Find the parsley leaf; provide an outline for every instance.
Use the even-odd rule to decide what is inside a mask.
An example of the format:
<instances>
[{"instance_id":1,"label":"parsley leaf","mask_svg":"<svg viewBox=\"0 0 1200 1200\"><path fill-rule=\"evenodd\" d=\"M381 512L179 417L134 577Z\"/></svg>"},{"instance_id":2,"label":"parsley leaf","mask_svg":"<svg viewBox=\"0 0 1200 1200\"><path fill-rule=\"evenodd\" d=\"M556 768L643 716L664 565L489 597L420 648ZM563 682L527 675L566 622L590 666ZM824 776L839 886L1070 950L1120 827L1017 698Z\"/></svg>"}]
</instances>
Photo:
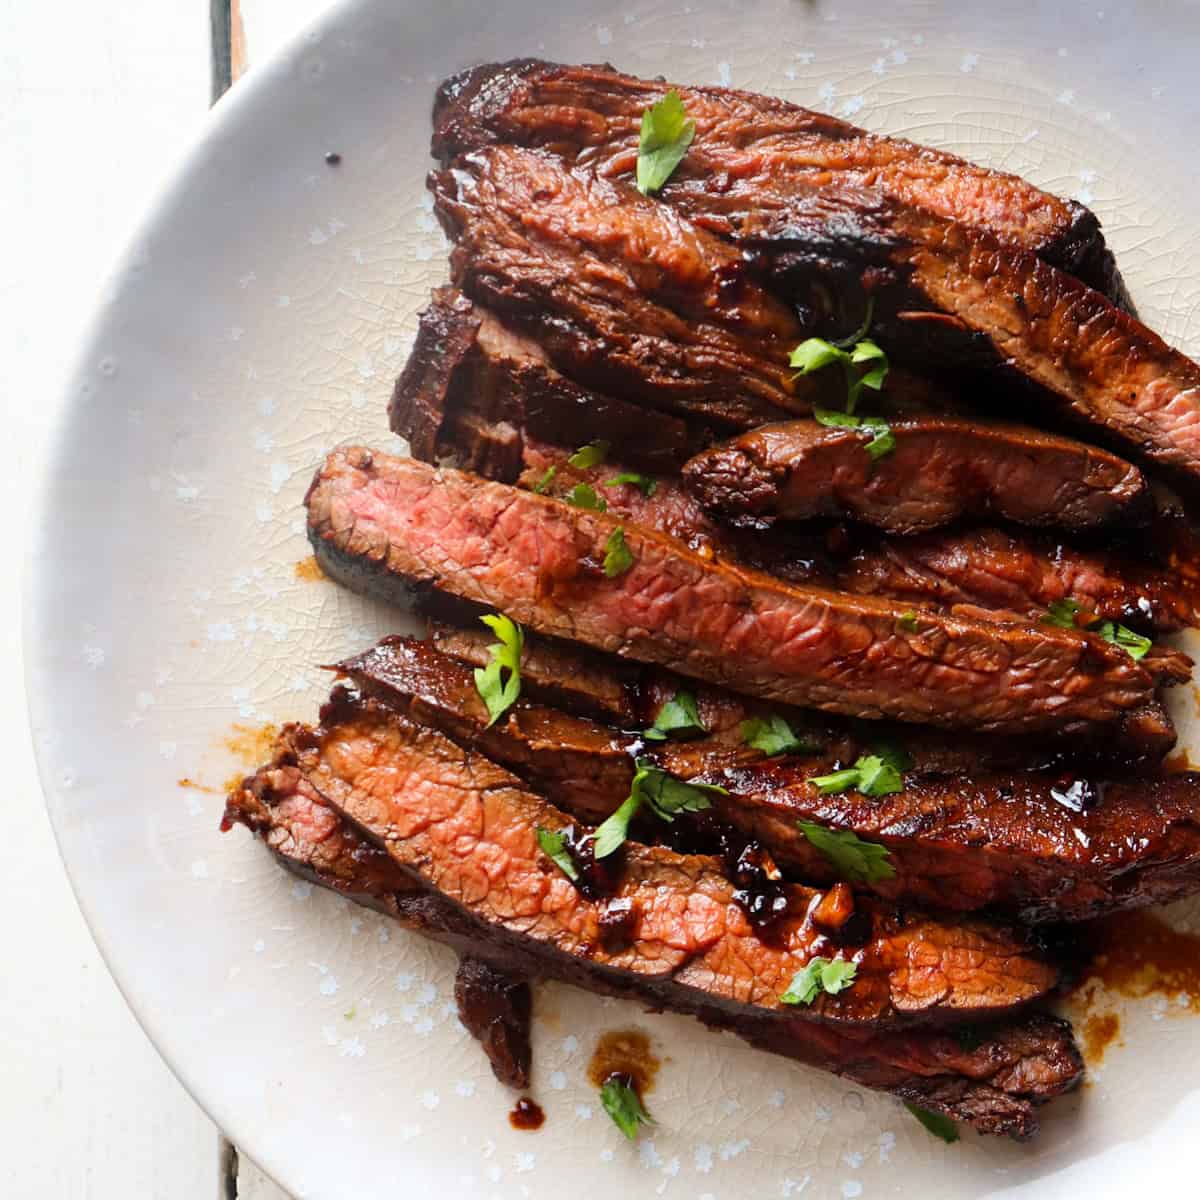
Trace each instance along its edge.
<instances>
[{"instance_id":1,"label":"parsley leaf","mask_svg":"<svg viewBox=\"0 0 1200 1200\"><path fill-rule=\"evenodd\" d=\"M626 484L631 484L635 486L648 498L652 496L657 489L657 480L652 477L635 472L623 472L606 481L604 486L610 488Z\"/></svg>"},{"instance_id":2,"label":"parsley leaf","mask_svg":"<svg viewBox=\"0 0 1200 1200\"><path fill-rule=\"evenodd\" d=\"M816 956L800 971L795 974L788 988L779 998L782 1003L793 1005L810 1005L821 992L836 994L851 986L857 975L857 964L844 959L830 959Z\"/></svg>"},{"instance_id":3,"label":"parsley leaf","mask_svg":"<svg viewBox=\"0 0 1200 1200\"><path fill-rule=\"evenodd\" d=\"M551 465L545 472L539 480L534 486L533 491L538 495L546 494L554 479L558 472L558 465Z\"/></svg>"},{"instance_id":4,"label":"parsley leaf","mask_svg":"<svg viewBox=\"0 0 1200 1200\"><path fill-rule=\"evenodd\" d=\"M614 578L628 571L633 566L634 558L625 541L623 527L618 525L610 534L605 544L604 571L607 578Z\"/></svg>"},{"instance_id":5,"label":"parsley leaf","mask_svg":"<svg viewBox=\"0 0 1200 1200\"><path fill-rule=\"evenodd\" d=\"M578 882L579 873L567 849L565 835L560 831L551 831L538 826L536 832L538 844L543 853L573 882Z\"/></svg>"},{"instance_id":6,"label":"parsley leaf","mask_svg":"<svg viewBox=\"0 0 1200 1200\"><path fill-rule=\"evenodd\" d=\"M673 88L658 102L642 113L636 175L637 190L646 195L658 191L663 187L684 156L695 135L695 121L688 119L679 93Z\"/></svg>"},{"instance_id":7,"label":"parsley leaf","mask_svg":"<svg viewBox=\"0 0 1200 1200\"><path fill-rule=\"evenodd\" d=\"M961 1139L955 1122L947 1116L924 1109L905 1101L905 1106L908 1110L927 1131L947 1144L953 1144Z\"/></svg>"},{"instance_id":8,"label":"parsley leaf","mask_svg":"<svg viewBox=\"0 0 1200 1200\"><path fill-rule=\"evenodd\" d=\"M918 627L917 616L916 612L912 610L908 610L899 617L896 621L896 626L900 629L909 632L918 632Z\"/></svg>"},{"instance_id":9,"label":"parsley leaf","mask_svg":"<svg viewBox=\"0 0 1200 1200\"><path fill-rule=\"evenodd\" d=\"M579 469L587 469L605 462L611 444L604 440L598 440L582 447L569 457L567 461L570 466Z\"/></svg>"},{"instance_id":10,"label":"parsley leaf","mask_svg":"<svg viewBox=\"0 0 1200 1200\"><path fill-rule=\"evenodd\" d=\"M896 872L890 861L890 851L882 845L861 840L851 831L832 830L813 822L797 821L799 829L813 846L824 855L843 878L849 882L870 884L893 878Z\"/></svg>"},{"instance_id":11,"label":"parsley leaf","mask_svg":"<svg viewBox=\"0 0 1200 1200\"><path fill-rule=\"evenodd\" d=\"M635 783L628 797L621 804L595 831L593 837L593 853L597 860L607 857L620 847L628 838L628 828L631 820L641 807L642 799Z\"/></svg>"},{"instance_id":12,"label":"parsley leaf","mask_svg":"<svg viewBox=\"0 0 1200 1200\"><path fill-rule=\"evenodd\" d=\"M487 665L474 671L475 686L488 711L490 718L488 727L492 726L516 701L521 691L520 661L524 644L524 636L521 627L502 614L481 616L480 621L492 630L500 640L489 648L490 660Z\"/></svg>"},{"instance_id":13,"label":"parsley leaf","mask_svg":"<svg viewBox=\"0 0 1200 1200\"><path fill-rule=\"evenodd\" d=\"M1103 639L1124 649L1136 660L1142 659L1153 646L1152 639L1139 634L1123 625L1112 621L1097 618L1080 626L1077 619L1082 607L1073 600L1063 599L1052 603L1042 619L1042 623L1068 629L1082 629L1095 633Z\"/></svg>"},{"instance_id":14,"label":"parsley leaf","mask_svg":"<svg viewBox=\"0 0 1200 1200\"><path fill-rule=\"evenodd\" d=\"M710 794L727 794L726 789L715 785L685 783L654 765L647 758L636 759L637 768L627 799L595 830L593 847L595 859L607 857L627 839L629 823L644 803L661 819L670 823L678 813L703 811L711 806Z\"/></svg>"},{"instance_id":15,"label":"parsley leaf","mask_svg":"<svg viewBox=\"0 0 1200 1200\"><path fill-rule=\"evenodd\" d=\"M564 497L567 503L575 507L600 512L605 512L608 504L604 498L598 497L594 489L588 483L582 482L575 485Z\"/></svg>"},{"instance_id":16,"label":"parsley leaf","mask_svg":"<svg viewBox=\"0 0 1200 1200\"><path fill-rule=\"evenodd\" d=\"M865 336L873 320L874 300L872 296L868 301L862 325L849 338L836 342L820 338L809 338L795 347L790 354L789 363L801 375L812 374L838 362L843 368L847 393L846 414L853 414L863 388L879 391L885 382L889 368L887 356L881 347ZM875 452L871 457L878 457L890 450L892 446Z\"/></svg>"},{"instance_id":17,"label":"parsley leaf","mask_svg":"<svg viewBox=\"0 0 1200 1200\"><path fill-rule=\"evenodd\" d=\"M654 1123L647 1112L635 1088L624 1077L613 1075L608 1078L601 1087L600 1095L602 1107L625 1136L633 1142L637 1139L640 1125Z\"/></svg>"},{"instance_id":18,"label":"parsley leaf","mask_svg":"<svg viewBox=\"0 0 1200 1200\"><path fill-rule=\"evenodd\" d=\"M902 770L907 768L899 766L900 759L894 751L860 756L851 767L826 775L809 778L808 782L816 786L821 795L836 794L853 789L867 796L878 797L896 793L903 790Z\"/></svg>"},{"instance_id":19,"label":"parsley leaf","mask_svg":"<svg viewBox=\"0 0 1200 1200\"><path fill-rule=\"evenodd\" d=\"M1125 649L1135 661L1143 658L1152 647L1153 643L1151 639L1136 633L1123 625L1108 621L1103 621L1091 628L1106 640Z\"/></svg>"},{"instance_id":20,"label":"parsley leaf","mask_svg":"<svg viewBox=\"0 0 1200 1200\"><path fill-rule=\"evenodd\" d=\"M886 421L881 418L866 416L860 417L847 412L842 412L816 407L813 414L818 423L827 426L855 429L873 434L865 448L871 459L876 460L894 451L896 444L895 437Z\"/></svg>"},{"instance_id":21,"label":"parsley leaf","mask_svg":"<svg viewBox=\"0 0 1200 1200\"><path fill-rule=\"evenodd\" d=\"M814 748L797 736L787 721L773 712L768 718L751 718L742 722L740 729L744 743L770 756L809 751Z\"/></svg>"},{"instance_id":22,"label":"parsley leaf","mask_svg":"<svg viewBox=\"0 0 1200 1200\"><path fill-rule=\"evenodd\" d=\"M695 697L689 692L679 691L665 703L659 711L652 726L643 732L643 737L652 740L664 740L671 734L686 736L707 732L699 714Z\"/></svg>"},{"instance_id":23,"label":"parsley leaf","mask_svg":"<svg viewBox=\"0 0 1200 1200\"><path fill-rule=\"evenodd\" d=\"M1042 619L1042 623L1068 629L1077 629L1075 617L1080 612L1080 605L1071 599L1064 599L1053 602Z\"/></svg>"}]
</instances>

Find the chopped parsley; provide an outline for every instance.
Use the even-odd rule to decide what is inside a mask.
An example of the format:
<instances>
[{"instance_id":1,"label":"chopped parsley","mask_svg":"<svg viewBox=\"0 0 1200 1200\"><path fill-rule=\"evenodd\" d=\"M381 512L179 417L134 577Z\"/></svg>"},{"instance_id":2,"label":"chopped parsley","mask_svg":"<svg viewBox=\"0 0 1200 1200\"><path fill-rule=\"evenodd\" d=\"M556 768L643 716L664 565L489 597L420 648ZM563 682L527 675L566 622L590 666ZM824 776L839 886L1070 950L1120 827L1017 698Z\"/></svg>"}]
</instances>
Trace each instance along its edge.
<instances>
[{"instance_id":1,"label":"chopped parsley","mask_svg":"<svg viewBox=\"0 0 1200 1200\"><path fill-rule=\"evenodd\" d=\"M792 1005L811 1005L820 993L835 995L852 985L857 975L857 964L841 958L831 960L824 957L815 957L800 971L795 974L788 988L780 997L781 1003Z\"/></svg>"},{"instance_id":2,"label":"chopped parsley","mask_svg":"<svg viewBox=\"0 0 1200 1200\"><path fill-rule=\"evenodd\" d=\"M905 1101L905 1107L927 1131L947 1144L953 1144L961 1139L955 1122L947 1116L924 1109Z\"/></svg>"},{"instance_id":3,"label":"chopped parsley","mask_svg":"<svg viewBox=\"0 0 1200 1200\"><path fill-rule=\"evenodd\" d=\"M628 571L633 566L634 558L625 541L623 526L617 526L610 534L605 544L604 571L607 578L614 578Z\"/></svg>"},{"instance_id":4,"label":"chopped parsley","mask_svg":"<svg viewBox=\"0 0 1200 1200\"><path fill-rule=\"evenodd\" d=\"M648 195L661 189L665 184L684 156L695 135L695 122L688 118L679 92L672 88L662 99L644 111L641 120L636 176L637 189L642 193Z\"/></svg>"},{"instance_id":5,"label":"chopped parsley","mask_svg":"<svg viewBox=\"0 0 1200 1200\"><path fill-rule=\"evenodd\" d=\"M823 776L812 777L807 781L817 787L822 795L839 793L854 789L866 796L879 797L895 793L903 790L902 772L911 767L911 761L903 751L890 747L878 747L878 753L860 756L851 767Z\"/></svg>"},{"instance_id":6,"label":"chopped parsley","mask_svg":"<svg viewBox=\"0 0 1200 1200\"><path fill-rule=\"evenodd\" d=\"M904 613L896 620L896 624L899 629L909 632L918 632L918 627L917 614L914 610L909 610Z\"/></svg>"},{"instance_id":7,"label":"chopped parsley","mask_svg":"<svg viewBox=\"0 0 1200 1200\"><path fill-rule=\"evenodd\" d=\"M845 415L853 415L863 388L879 391L884 384L889 368L886 354L876 343L865 336L873 320L874 302L873 296L868 301L863 323L850 337L839 341L831 341L820 338L810 338L796 346L791 353L789 362L799 375L812 374L834 364L841 364L845 378L847 394ZM881 449L871 456L878 457L888 450Z\"/></svg>"},{"instance_id":8,"label":"chopped parsley","mask_svg":"<svg viewBox=\"0 0 1200 1200\"><path fill-rule=\"evenodd\" d=\"M1107 641L1124 649L1136 660L1142 659L1153 646L1152 639L1141 635L1121 624L1097 617L1080 625L1077 619L1082 610L1078 603L1069 599L1052 602L1041 621L1046 624L1067 629L1083 630L1094 633Z\"/></svg>"},{"instance_id":9,"label":"chopped parsley","mask_svg":"<svg viewBox=\"0 0 1200 1200\"><path fill-rule=\"evenodd\" d=\"M714 785L686 783L655 766L647 759L637 759L637 769L627 798L594 832L594 854L597 859L609 856L627 839L629 823L644 804L660 819L670 823L678 813L703 811L711 806L710 794L727 794L726 789Z\"/></svg>"},{"instance_id":10,"label":"chopped parsley","mask_svg":"<svg viewBox=\"0 0 1200 1200\"><path fill-rule=\"evenodd\" d=\"M828 426L856 429L872 435L865 448L870 458L876 460L892 452L896 445L895 437L886 421L879 417L861 416L816 407L813 414L818 423Z\"/></svg>"},{"instance_id":11,"label":"chopped parsley","mask_svg":"<svg viewBox=\"0 0 1200 1200\"><path fill-rule=\"evenodd\" d=\"M547 492L558 472L558 465L551 465L534 486L533 491L537 494L541 495Z\"/></svg>"},{"instance_id":12,"label":"chopped parsley","mask_svg":"<svg viewBox=\"0 0 1200 1200\"><path fill-rule=\"evenodd\" d=\"M610 443L604 440L598 440L582 447L569 457L567 461L570 466L581 470L590 468L604 462L610 448Z\"/></svg>"},{"instance_id":13,"label":"chopped parsley","mask_svg":"<svg viewBox=\"0 0 1200 1200\"><path fill-rule=\"evenodd\" d=\"M657 489L657 480L650 476L635 472L622 472L608 480L604 486L610 488L626 484L630 484L637 487L646 498L652 497Z\"/></svg>"},{"instance_id":14,"label":"chopped parsley","mask_svg":"<svg viewBox=\"0 0 1200 1200\"><path fill-rule=\"evenodd\" d=\"M741 723L740 730L744 743L770 756L811 751L815 748L797 736L787 721L773 713L766 718L750 718Z\"/></svg>"},{"instance_id":15,"label":"chopped parsley","mask_svg":"<svg viewBox=\"0 0 1200 1200\"><path fill-rule=\"evenodd\" d=\"M896 872L890 861L890 852L886 847L859 839L852 831L833 830L814 822L797 821L799 829L813 846L824 855L842 878L849 882L871 884L893 878Z\"/></svg>"},{"instance_id":16,"label":"chopped parsley","mask_svg":"<svg viewBox=\"0 0 1200 1200\"><path fill-rule=\"evenodd\" d=\"M688 692L679 690L660 709L652 726L644 731L643 738L659 741L665 740L670 736L691 736L707 732L699 713L695 696Z\"/></svg>"},{"instance_id":17,"label":"chopped parsley","mask_svg":"<svg viewBox=\"0 0 1200 1200\"><path fill-rule=\"evenodd\" d=\"M627 1079L619 1075L613 1075L608 1078L601 1087L600 1095L602 1107L625 1136L633 1142L637 1139L640 1126L654 1123L645 1108L636 1090Z\"/></svg>"},{"instance_id":18,"label":"chopped parsley","mask_svg":"<svg viewBox=\"0 0 1200 1200\"><path fill-rule=\"evenodd\" d=\"M550 831L539 826L535 829L538 844L543 853L573 882L578 882L579 874L567 848L565 836L561 831Z\"/></svg>"},{"instance_id":19,"label":"chopped parsley","mask_svg":"<svg viewBox=\"0 0 1200 1200\"><path fill-rule=\"evenodd\" d=\"M475 686L489 713L489 728L516 702L521 690L520 661L524 643L524 636L521 627L502 614L485 615L479 619L496 634L500 640L489 648L490 660L487 665L474 671Z\"/></svg>"},{"instance_id":20,"label":"chopped parsley","mask_svg":"<svg viewBox=\"0 0 1200 1200\"><path fill-rule=\"evenodd\" d=\"M607 502L603 497L599 497L593 488L587 482L580 482L573 487L564 498L568 504L578 508L600 512L605 512L607 508Z\"/></svg>"}]
</instances>

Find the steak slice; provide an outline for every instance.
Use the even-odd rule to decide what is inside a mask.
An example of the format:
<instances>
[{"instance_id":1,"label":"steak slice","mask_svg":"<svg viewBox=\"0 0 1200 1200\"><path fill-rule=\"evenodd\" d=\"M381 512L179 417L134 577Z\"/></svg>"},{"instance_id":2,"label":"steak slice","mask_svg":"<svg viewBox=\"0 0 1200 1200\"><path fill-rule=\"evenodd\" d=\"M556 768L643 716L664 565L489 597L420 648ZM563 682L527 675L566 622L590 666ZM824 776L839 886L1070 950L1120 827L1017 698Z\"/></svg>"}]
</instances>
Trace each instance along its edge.
<instances>
[{"instance_id":1,"label":"steak slice","mask_svg":"<svg viewBox=\"0 0 1200 1200\"><path fill-rule=\"evenodd\" d=\"M557 369L589 388L731 430L810 411L814 403L836 408L846 390L840 377L831 372L796 378L788 354L807 334L796 314L757 283L740 251L624 184L601 180L586 170L569 171L557 159L522 149L497 147L464 157L452 167L429 176L436 211L452 241L451 270L456 287L540 344ZM938 396L926 382L893 370L888 377L886 394L900 401L933 403Z\"/></svg>"},{"instance_id":2,"label":"steak slice","mask_svg":"<svg viewBox=\"0 0 1200 1200\"><path fill-rule=\"evenodd\" d=\"M1001 907L1031 921L1082 920L1113 910L1177 899L1200 890L1200 775L1189 773L1116 780L1091 772L976 769L950 776L919 738L912 746L913 770L905 773L903 791L871 799L853 791L824 796L809 780L873 750L871 739L833 738L788 714L809 751L770 759L743 743L741 721L771 712L731 697L696 694L697 710L710 735L698 741L649 744L638 733L618 733L592 722L521 699L493 726L469 670L422 641L393 637L337 666L360 690L504 766L574 815L594 826L609 816L630 793L636 758L649 759L680 779L726 788L710 797L712 808L700 821L705 829L714 818L767 847L777 865L809 883L834 884L841 877L834 865L801 831L800 820L885 845L894 875L855 883L889 899L959 911ZM647 687L641 724L649 726L673 690ZM642 829L667 838L677 827L649 821Z\"/></svg>"},{"instance_id":3,"label":"steak slice","mask_svg":"<svg viewBox=\"0 0 1200 1200\"><path fill-rule=\"evenodd\" d=\"M537 830L561 831L569 819L498 766L383 706L336 689L317 729L290 725L281 736L280 749L328 804L384 849L411 876L483 922L521 935L545 957L583 960L597 973L640 977L648 986L699 994L697 1000L735 1015L749 1004L755 1012L860 1027L997 1015L1044 996L1057 982L1057 970L1033 953L1017 931L970 919L940 920L861 897L856 903L861 939L844 947L820 931L811 916L823 893L796 885L781 885L789 906L766 941L755 932L736 901L718 859L625 843L619 882L607 899L589 899L540 851ZM823 994L801 1012L780 1000L797 972L816 956L832 957L842 950L858 967L853 985L835 995ZM601 918L618 902L633 914L618 945L605 936Z\"/></svg>"},{"instance_id":4,"label":"steak slice","mask_svg":"<svg viewBox=\"0 0 1200 1200\"><path fill-rule=\"evenodd\" d=\"M791 292L828 297L857 324L865 291L878 291L888 317L877 333L901 362L908 352L925 362L930 348L915 332L947 332L945 351L973 363L985 347L990 358L1037 385L1052 415L1095 427L1115 444L1167 470L1194 489L1200 478L1200 367L1101 294L1049 262L978 225L962 224L926 207L900 202L873 178L868 187L823 173L810 177L792 170L786 149L781 170L775 156L747 155L739 122L715 123L692 143L680 169L659 195L696 224L730 237ZM510 88L481 88L452 124L463 131L473 122L486 128L476 141L491 141L495 107L504 110ZM590 156L607 158L615 175L632 171L636 159L637 123L611 130L618 143Z\"/></svg>"},{"instance_id":5,"label":"steak slice","mask_svg":"<svg viewBox=\"0 0 1200 1200\"><path fill-rule=\"evenodd\" d=\"M1118 522L1130 524L1148 519L1153 504L1141 471L1112 454L1074 440L1021 427L926 415L887 422L895 446L877 457L868 449L878 433L867 427L847 428L804 419L763 426L698 454L682 470L686 484L709 512L732 522L761 523L776 519L851 518L900 535L924 532L964 519L1005 519L1019 524L1085 531Z\"/></svg>"},{"instance_id":6,"label":"steak slice","mask_svg":"<svg viewBox=\"0 0 1200 1200\"><path fill-rule=\"evenodd\" d=\"M1053 603L1068 599L1105 620L1119 621L1150 633L1168 633L1199 624L1200 618L1189 593L1169 574L1133 560L1126 554L1103 550L1080 550L1054 540L992 528L882 541L855 551L837 569L837 585L859 594L874 594L945 606L975 605L1041 617Z\"/></svg>"},{"instance_id":7,"label":"steak slice","mask_svg":"<svg viewBox=\"0 0 1200 1200\"><path fill-rule=\"evenodd\" d=\"M429 307L421 314L415 345L394 390L389 412L391 430L408 439L413 456L429 462L454 454L462 467L510 482L521 472L523 441L530 436L548 441L579 444L602 438L628 448L628 461L648 471L676 470L697 447L697 439L680 419L579 387L556 370L538 343L506 328L494 315L449 287L435 290Z\"/></svg>"},{"instance_id":8,"label":"steak slice","mask_svg":"<svg viewBox=\"0 0 1200 1200\"><path fill-rule=\"evenodd\" d=\"M670 537L632 526L621 535L632 566L610 577L602 566L622 527L612 517L449 470L352 447L336 450L318 470L307 496L309 538L325 571L349 586L395 597L415 585L495 608L540 632L663 666L767 699L871 718L888 717L988 732L1081 732L1111 726L1154 700L1155 680L1123 650L1089 633L968 620L931 611L914 633L899 604L782 584L770 577L698 556Z\"/></svg>"},{"instance_id":9,"label":"steak slice","mask_svg":"<svg viewBox=\"0 0 1200 1200\"><path fill-rule=\"evenodd\" d=\"M710 1025L727 1028L764 1049L834 1073L970 1124L980 1132L1026 1138L1037 1132L1037 1106L1075 1086L1083 1076L1083 1064L1066 1023L1038 1014L998 1024L967 1040L938 1030L875 1031L871 1029L841 1030L804 1020L783 1021L773 1013L759 1020L746 1009L737 1017L673 990L670 998ZM557 978L592 991L629 998L659 1009L665 1005L661 988L647 986L642 978L589 971L586 961L547 956L523 936L480 920L434 891L417 886L380 851L366 843L328 807L286 754L229 795L224 827L241 822L264 839L279 861L298 874L396 916L404 925L508 972ZM355 855L359 846L384 857L394 876L364 874ZM330 825L338 831L339 855L330 854L331 836L316 844L305 831Z\"/></svg>"}]
</instances>

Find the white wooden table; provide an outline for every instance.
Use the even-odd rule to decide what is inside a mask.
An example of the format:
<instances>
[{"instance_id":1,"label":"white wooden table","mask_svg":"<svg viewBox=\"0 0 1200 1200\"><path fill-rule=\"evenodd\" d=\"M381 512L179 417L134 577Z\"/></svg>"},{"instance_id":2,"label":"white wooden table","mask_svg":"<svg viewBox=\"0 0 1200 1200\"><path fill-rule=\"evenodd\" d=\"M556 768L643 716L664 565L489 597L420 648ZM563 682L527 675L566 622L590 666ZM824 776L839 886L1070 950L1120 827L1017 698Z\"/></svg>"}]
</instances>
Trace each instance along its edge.
<instances>
[{"instance_id":1,"label":"white wooden table","mask_svg":"<svg viewBox=\"0 0 1200 1200\"><path fill-rule=\"evenodd\" d=\"M160 180L188 145L216 89L260 60L329 5L330 0L215 0L133 0L111 5L78 0L55 4L0 0L0 150L5 166L0 194L0 227L6 232L5 269L0 275L0 356L9 454L0 489L10 539L25 527L41 456L70 357L109 268ZM10 665L0 701L6 767L5 825L11 851L0 877L0 927L5 961L0 976L0 1191L5 1200L159 1200L284 1200L282 1193L220 1140L219 1133L164 1066L120 997L75 906L44 811L27 731L20 640L20 574L11 563L0 587L0 660Z\"/></svg>"}]
</instances>

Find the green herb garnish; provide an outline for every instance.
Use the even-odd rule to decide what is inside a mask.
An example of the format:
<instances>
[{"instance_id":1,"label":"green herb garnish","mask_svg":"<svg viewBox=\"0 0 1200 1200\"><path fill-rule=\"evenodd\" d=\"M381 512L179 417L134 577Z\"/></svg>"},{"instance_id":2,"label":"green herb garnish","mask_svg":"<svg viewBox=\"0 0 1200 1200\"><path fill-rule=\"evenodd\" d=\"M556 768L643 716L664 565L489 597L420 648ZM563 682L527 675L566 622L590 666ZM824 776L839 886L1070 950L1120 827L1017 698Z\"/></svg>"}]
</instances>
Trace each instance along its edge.
<instances>
[{"instance_id":1,"label":"green herb garnish","mask_svg":"<svg viewBox=\"0 0 1200 1200\"><path fill-rule=\"evenodd\" d=\"M623 472L606 481L604 486L610 488L626 484L634 485L648 498L654 495L657 488L657 480L652 477L635 472Z\"/></svg>"},{"instance_id":2,"label":"green herb garnish","mask_svg":"<svg viewBox=\"0 0 1200 1200\"><path fill-rule=\"evenodd\" d=\"M578 508L600 512L604 512L608 509L606 499L598 496L594 489L587 482L581 482L574 485L564 498L568 504Z\"/></svg>"},{"instance_id":3,"label":"green herb garnish","mask_svg":"<svg viewBox=\"0 0 1200 1200\"><path fill-rule=\"evenodd\" d=\"M480 621L492 630L500 640L489 648L490 660L487 665L474 671L475 686L490 715L489 728L516 702L521 690L520 663L524 642L523 630L506 616L495 614L481 617Z\"/></svg>"},{"instance_id":4,"label":"green herb garnish","mask_svg":"<svg viewBox=\"0 0 1200 1200\"><path fill-rule=\"evenodd\" d=\"M836 363L842 365L847 390L846 415L853 415L863 388L880 391L886 378L889 368L886 354L876 343L865 336L873 320L874 302L873 296L868 301L863 323L850 337L835 342L820 338L810 338L800 344L791 352L789 363L801 375L812 374ZM888 450L881 449L871 456L878 457Z\"/></svg>"},{"instance_id":5,"label":"green herb garnish","mask_svg":"<svg viewBox=\"0 0 1200 1200\"><path fill-rule=\"evenodd\" d=\"M665 740L669 735L690 736L707 732L699 714L695 697L689 692L681 691L676 693L661 708L652 726L644 731L643 737L650 740Z\"/></svg>"},{"instance_id":6,"label":"green herb garnish","mask_svg":"<svg viewBox=\"0 0 1200 1200\"><path fill-rule=\"evenodd\" d=\"M890 861L890 852L886 847L859 839L852 831L833 830L812 822L798 821L798 827L811 844L827 858L842 878L849 882L871 884L893 878L896 872Z\"/></svg>"},{"instance_id":7,"label":"green herb garnish","mask_svg":"<svg viewBox=\"0 0 1200 1200\"><path fill-rule=\"evenodd\" d=\"M865 449L872 460L876 460L894 451L896 443L895 437L886 421L881 418L868 416L857 416L847 413L815 407L813 416L821 425L861 430L871 433L873 437L865 444Z\"/></svg>"},{"instance_id":8,"label":"green herb garnish","mask_svg":"<svg viewBox=\"0 0 1200 1200\"><path fill-rule=\"evenodd\" d=\"M740 730L744 743L770 756L811 751L815 748L797 737L788 722L775 713L766 718L750 718L741 723Z\"/></svg>"},{"instance_id":9,"label":"green herb garnish","mask_svg":"<svg viewBox=\"0 0 1200 1200\"><path fill-rule=\"evenodd\" d=\"M570 466L582 470L604 463L611 444L604 440L598 440L582 447L570 456L567 461Z\"/></svg>"},{"instance_id":10,"label":"green herb garnish","mask_svg":"<svg viewBox=\"0 0 1200 1200\"><path fill-rule=\"evenodd\" d=\"M827 775L809 778L808 782L814 784L822 795L839 793L854 789L866 796L879 797L903 791L902 772L912 766L903 752L884 747L878 753L860 756L852 766Z\"/></svg>"},{"instance_id":11,"label":"green herb garnish","mask_svg":"<svg viewBox=\"0 0 1200 1200\"><path fill-rule=\"evenodd\" d=\"M898 628L908 632L918 632L917 613L910 609L897 618L896 624Z\"/></svg>"},{"instance_id":12,"label":"green herb garnish","mask_svg":"<svg viewBox=\"0 0 1200 1200\"><path fill-rule=\"evenodd\" d=\"M644 804L660 819L671 823L678 813L703 811L711 806L710 794L727 794L726 789L715 785L685 783L643 758L636 761L637 769L628 796L618 809L597 828L594 835L594 855L598 859L611 855L627 838L630 821Z\"/></svg>"},{"instance_id":13,"label":"green herb garnish","mask_svg":"<svg viewBox=\"0 0 1200 1200\"><path fill-rule=\"evenodd\" d=\"M1080 625L1077 619L1082 607L1074 600L1064 599L1052 603L1042 619L1042 623L1062 628L1088 631L1096 634L1105 640L1124 649L1136 660L1142 659L1153 646L1152 639L1141 635L1121 624L1108 620L1097 618Z\"/></svg>"},{"instance_id":14,"label":"green herb garnish","mask_svg":"<svg viewBox=\"0 0 1200 1200\"><path fill-rule=\"evenodd\" d=\"M948 1117L919 1107L906 1101L905 1106L908 1110L927 1131L947 1144L952 1144L961 1140L956 1123Z\"/></svg>"},{"instance_id":15,"label":"green herb garnish","mask_svg":"<svg viewBox=\"0 0 1200 1200\"><path fill-rule=\"evenodd\" d=\"M679 93L672 88L660 101L643 111L641 122L636 174L637 189L646 196L662 188L684 156L695 135L695 122L688 118Z\"/></svg>"},{"instance_id":16,"label":"green herb garnish","mask_svg":"<svg viewBox=\"0 0 1200 1200\"><path fill-rule=\"evenodd\" d=\"M612 578L619 576L631 568L634 561L633 556L625 541L623 527L618 525L610 534L605 544L604 570L607 577Z\"/></svg>"},{"instance_id":17,"label":"green herb garnish","mask_svg":"<svg viewBox=\"0 0 1200 1200\"><path fill-rule=\"evenodd\" d=\"M538 844L543 853L573 882L578 882L579 873L568 851L564 834L560 831L551 831L538 826L536 830Z\"/></svg>"},{"instance_id":18,"label":"green herb garnish","mask_svg":"<svg viewBox=\"0 0 1200 1200\"><path fill-rule=\"evenodd\" d=\"M816 957L808 962L804 968L795 974L788 988L780 997L781 1003L793 1005L810 1005L820 993L837 994L849 987L855 981L857 970L856 964L847 960Z\"/></svg>"},{"instance_id":19,"label":"green herb garnish","mask_svg":"<svg viewBox=\"0 0 1200 1200\"><path fill-rule=\"evenodd\" d=\"M600 1097L603 1108L624 1135L633 1142L637 1139L640 1125L654 1123L645 1108L635 1088L623 1077L616 1075L609 1077L601 1087Z\"/></svg>"},{"instance_id":20,"label":"green herb garnish","mask_svg":"<svg viewBox=\"0 0 1200 1200\"><path fill-rule=\"evenodd\" d=\"M534 486L533 491L538 495L546 494L554 479L558 472L558 465L551 465L545 472L539 480Z\"/></svg>"}]
</instances>

